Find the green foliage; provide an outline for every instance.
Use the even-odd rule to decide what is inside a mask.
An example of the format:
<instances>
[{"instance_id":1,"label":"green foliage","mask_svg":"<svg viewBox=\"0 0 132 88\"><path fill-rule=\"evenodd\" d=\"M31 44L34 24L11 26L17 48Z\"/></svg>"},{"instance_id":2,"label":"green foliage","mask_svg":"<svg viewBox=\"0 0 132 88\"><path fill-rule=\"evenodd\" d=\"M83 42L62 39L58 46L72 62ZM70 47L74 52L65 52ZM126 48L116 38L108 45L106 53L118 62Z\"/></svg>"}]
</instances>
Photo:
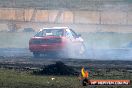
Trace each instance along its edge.
<instances>
[{"instance_id":1,"label":"green foliage","mask_svg":"<svg viewBox=\"0 0 132 88\"><path fill-rule=\"evenodd\" d=\"M7 70L1 69L0 72L0 88L79 88L77 87L81 86L77 77L67 76L36 76L32 75L28 72L20 72L13 70ZM54 80L50 79L52 78L56 78Z\"/></svg>"},{"instance_id":2,"label":"green foliage","mask_svg":"<svg viewBox=\"0 0 132 88\"><path fill-rule=\"evenodd\" d=\"M55 76L49 75L51 76L47 75L32 75L30 71L21 71L2 69L0 69L0 88L85 88L83 87L82 87L81 83L78 78L78 76ZM89 80L90 79L128 79L132 80L132 73L127 71L127 69L114 69L116 68L107 69L101 68L103 69L94 69L94 71L89 70L90 74ZM132 85L128 86L98 86L95 88L131 88L132 86ZM55 78L53 81L52 78ZM89 87L92 88L92 87L93 86Z\"/></svg>"},{"instance_id":3,"label":"green foliage","mask_svg":"<svg viewBox=\"0 0 132 88\"><path fill-rule=\"evenodd\" d=\"M53 60L45 59L39 59L31 60L23 59L22 63L23 62L26 62L31 64L32 65L27 64L23 64L19 62L16 61L21 59L19 58L16 59L18 60L12 59L13 60L15 64L12 65L15 67L7 71L7 67L12 67L11 61L11 63L7 63L8 62L11 60L11 58L7 59L2 59L1 57L0 61L1 60L0 62L2 62L0 65L1 69L0 67L0 88L94 88L94 87L90 86L91 87L82 87L81 83L78 78L78 76L71 76L59 75L55 76L51 75L33 75L32 72L34 70L22 70L22 66L29 67L27 66L34 67L33 64L38 64L50 66L48 65L53 63L57 61L58 60L52 59ZM64 64L65 63L67 65L74 66L72 67L79 71L81 70L82 64L85 68L85 69L89 71L89 79L127 79L132 80L132 61L121 61L117 60L111 61L106 61L92 60L92 61L84 59L63 59L62 62L64 62L64 63L58 62L59 66L63 66ZM95 88L132 88L132 85L128 86L99 86L95 87ZM16 66L17 68L18 69L14 70ZM40 68L43 66L37 66ZM52 78L55 78L53 81ZM5 63L3 62L7 62ZM49 65L51 66L53 65ZM6 69L4 69L5 67ZM65 68L64 69L65 71Z\"/></svg>"}]
</instances>

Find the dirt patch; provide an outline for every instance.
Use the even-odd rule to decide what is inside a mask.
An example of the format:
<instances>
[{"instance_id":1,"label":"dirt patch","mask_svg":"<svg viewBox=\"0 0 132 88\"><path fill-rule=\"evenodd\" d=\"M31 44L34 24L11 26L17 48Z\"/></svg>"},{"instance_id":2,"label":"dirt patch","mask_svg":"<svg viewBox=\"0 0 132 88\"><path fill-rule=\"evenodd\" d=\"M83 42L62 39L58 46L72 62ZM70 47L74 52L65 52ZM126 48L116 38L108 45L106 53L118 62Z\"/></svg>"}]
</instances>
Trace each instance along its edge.
<instances>
[{"instance_id":1,"label":"dirt patch","mask_svg":"<svg viewBox=\"0 0 132 88\"><path fill-rule=\"evenodd\" d=\"M38 71L34 71L33 74L42 75L69 75L67 76L72 75L78 75L79 73L72 67L65 65L63 62L59 61L58 61L54 64L48 65L43 68L43 69Z\"/></svg>"}]
</instances>

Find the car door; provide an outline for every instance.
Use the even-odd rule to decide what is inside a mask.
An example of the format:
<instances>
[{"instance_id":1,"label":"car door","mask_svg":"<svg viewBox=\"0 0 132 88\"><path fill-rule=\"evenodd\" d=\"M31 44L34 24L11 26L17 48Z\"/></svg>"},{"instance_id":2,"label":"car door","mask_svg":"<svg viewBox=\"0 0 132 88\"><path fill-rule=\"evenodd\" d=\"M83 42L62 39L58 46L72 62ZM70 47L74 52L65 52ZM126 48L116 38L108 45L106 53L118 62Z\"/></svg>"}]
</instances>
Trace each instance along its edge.
<instances>
[{"instance_id":1,"label":"car door","mask_svg":"<svg viewBox=\"0 0 132 88\"><path fill-rule=\"evenodd\" d=\"M82 43L83 41L83 39L76 33L71 29L70 30L74 38L76 43Z\"/></svg>"},{"instance_id":2,"label":"car door","mask_svg":"<svg viewBox=\"0 0 132 88\"><path fill-rule=\"evenodd\" d=\"M81 42L79 38L75 32L70 29L65 30L67 31L66 34L67 38L69 38L73 46L77 48L81 45Z\"/></svg>"},{"instance_id":3,"label":"car door","mask_svg":"<svg viewBox=\"0 0 132 88\"><path fill-rule=\"evenodd\" d=\"M85 50L86 50L84 43L84 42L81 36L77 34L71 29L71 32L75 40L74 39L75 52L78 54L76 55L81 55L81 56L85 54Z\"/></svg>"},{"instance_id":4,"label":"car door","mask_svg":"<svg viewBox=\"0 0 132 88\"><path fill-rule=\"evenodd\" d=\"M66 34L67 38L69 38L71 42L69 46L73 45L72 46L71 49L73 49L75 53L75 54L79 55L77 54L82 54L85 50L83 44L84 46L83 41L84 40L73 31L69 29L69 31L68 29Z\"/></svg>"}]
</instances>

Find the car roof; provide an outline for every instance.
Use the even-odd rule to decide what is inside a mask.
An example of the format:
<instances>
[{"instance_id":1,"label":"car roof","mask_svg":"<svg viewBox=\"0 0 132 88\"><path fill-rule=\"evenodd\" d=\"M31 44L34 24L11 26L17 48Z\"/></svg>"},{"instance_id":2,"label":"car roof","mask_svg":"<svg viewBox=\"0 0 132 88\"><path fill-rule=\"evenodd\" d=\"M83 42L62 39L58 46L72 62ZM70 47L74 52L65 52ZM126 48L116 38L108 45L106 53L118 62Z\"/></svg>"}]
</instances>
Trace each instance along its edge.
<instances>
[{"instance_id":1,"label":"car roof","mask_svg":"<svg viewBox=\"0 0 132 88\"><path fill-rule=\"evenodd\" d=\"M63 29L68 29L68 27L54 27L52 28Z\"/></svg>"},{"instance_id":2,"label":"car roof","mask_svg":"<svg viewBox=\"0 0 132 88\"><path fill-rule=\"evenodd\" d=\"M52 27L50 28L43 28L39 30L41 31L47 29L70 29L67 27Z\"/></svg>"}]
</instances>

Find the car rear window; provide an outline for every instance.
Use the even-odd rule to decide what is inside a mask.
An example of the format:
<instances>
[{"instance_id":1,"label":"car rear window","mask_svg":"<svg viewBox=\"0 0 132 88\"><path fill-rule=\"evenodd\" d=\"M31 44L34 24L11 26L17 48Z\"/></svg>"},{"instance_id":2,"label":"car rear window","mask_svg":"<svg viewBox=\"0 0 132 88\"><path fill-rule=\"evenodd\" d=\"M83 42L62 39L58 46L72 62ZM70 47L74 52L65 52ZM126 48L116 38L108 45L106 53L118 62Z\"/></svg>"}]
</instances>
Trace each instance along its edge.
<instances>
[{"instance_id":1,"label":"car rear window","mask_svg":"<svg viewBox=\"0 0 132 88\"><path fill-rule=\"evenodd\" d=\"M41 31L36 34L35 37L39 37L50 36L60 36L60 37L64 35L64 30L62 29L45 29Z\"/></svg>"}]
</instances>

